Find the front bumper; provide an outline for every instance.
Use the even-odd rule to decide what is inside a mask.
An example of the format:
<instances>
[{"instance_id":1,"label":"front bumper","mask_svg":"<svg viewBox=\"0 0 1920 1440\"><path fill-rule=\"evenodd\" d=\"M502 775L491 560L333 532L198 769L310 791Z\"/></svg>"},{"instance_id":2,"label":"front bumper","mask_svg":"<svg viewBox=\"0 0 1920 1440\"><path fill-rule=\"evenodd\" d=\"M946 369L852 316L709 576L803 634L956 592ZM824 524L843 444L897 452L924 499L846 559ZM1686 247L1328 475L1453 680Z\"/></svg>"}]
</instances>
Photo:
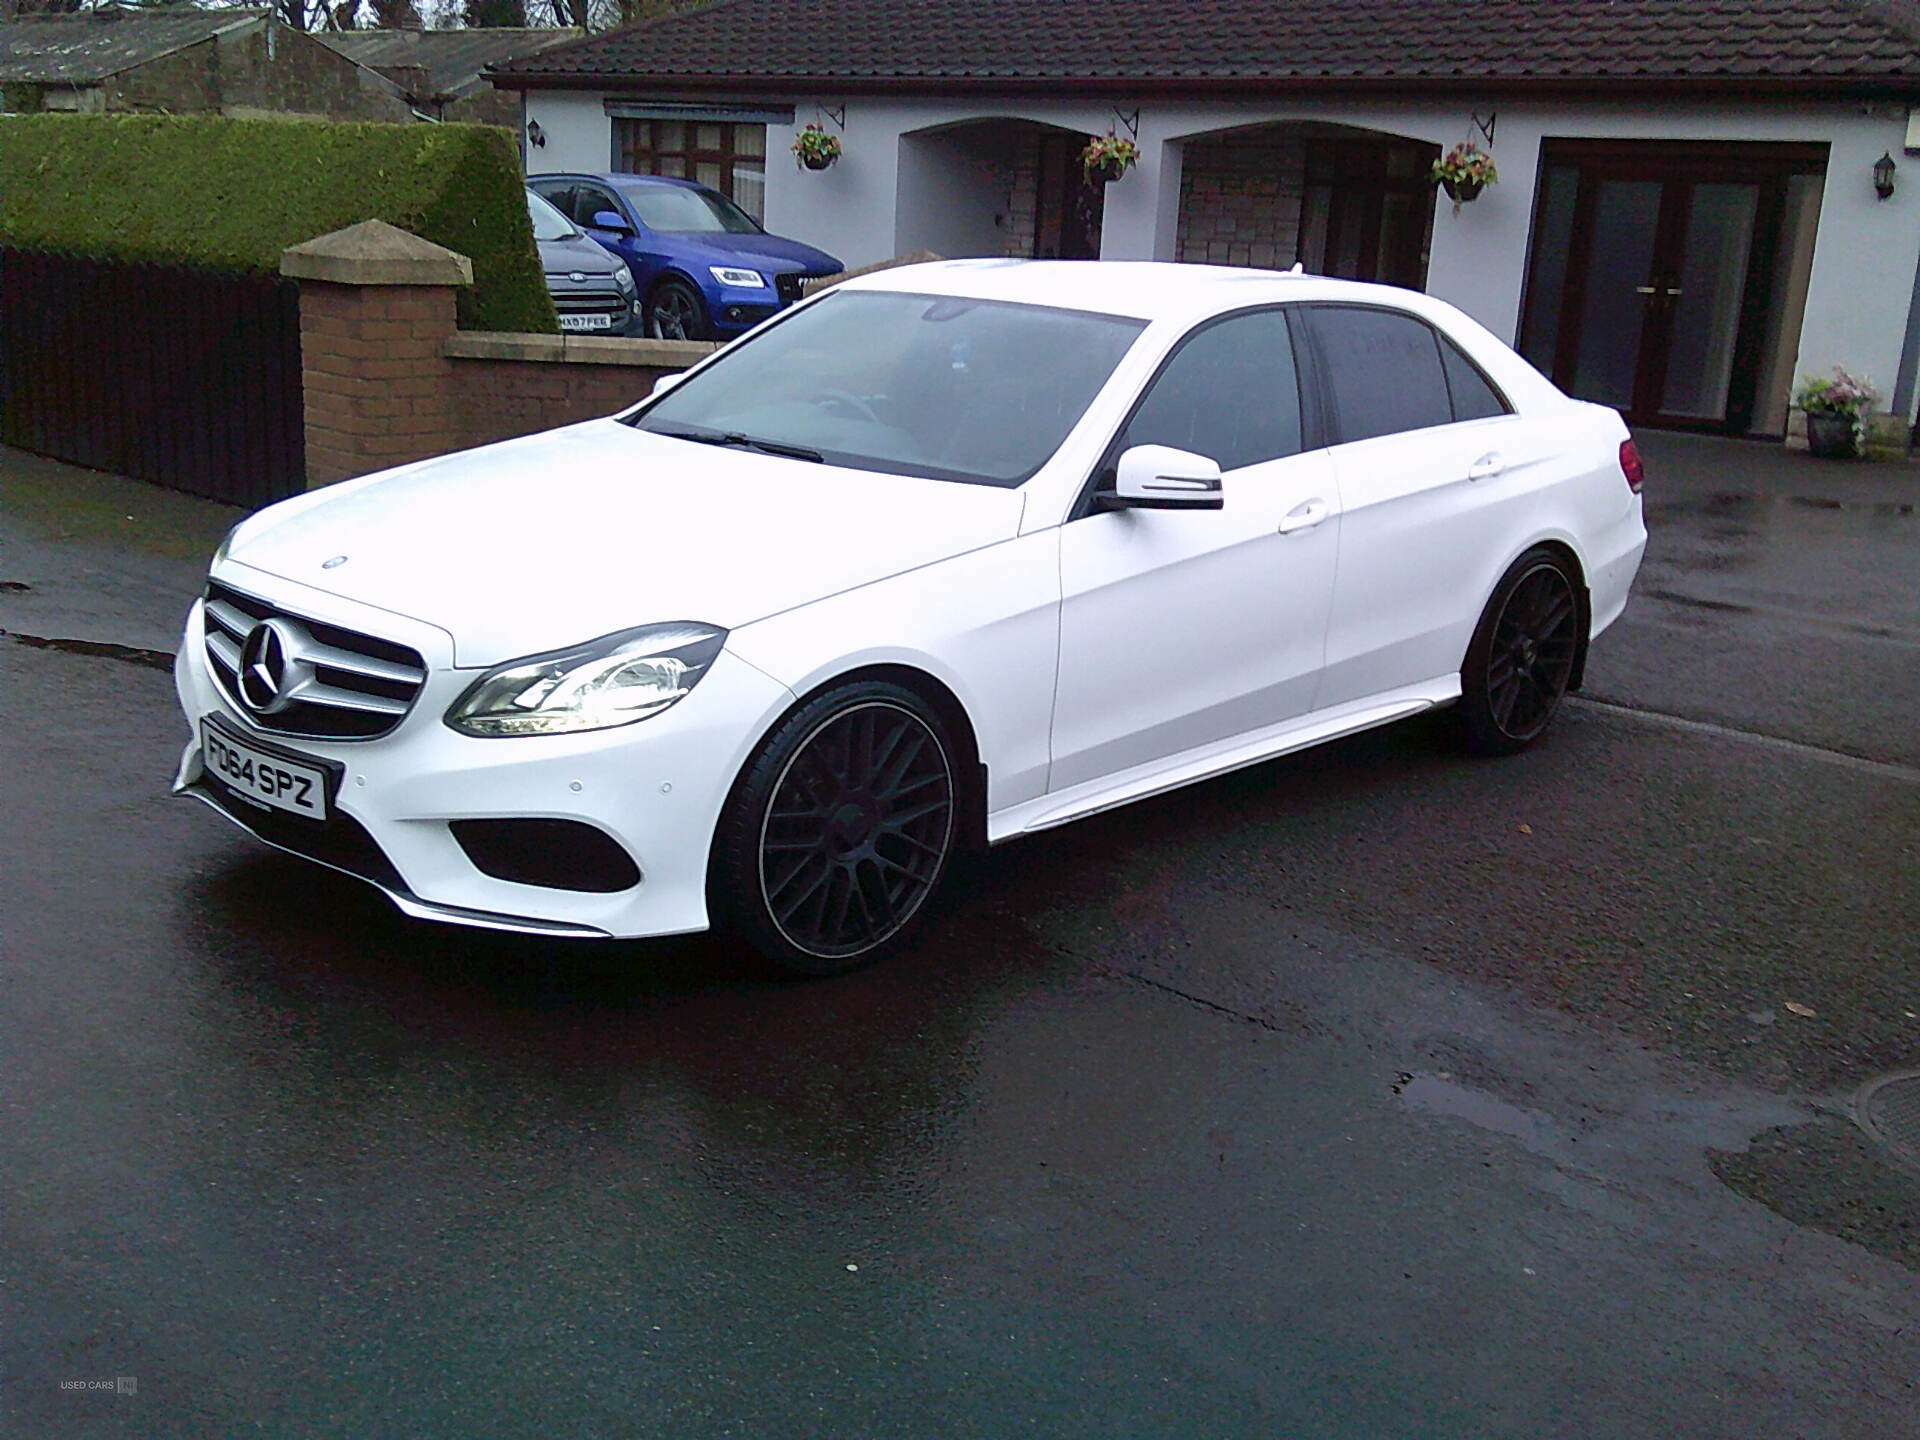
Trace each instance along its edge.
<instances>
[{"instance_id":1,"label":"front bumper","mask_svg":"<svg viewBox=\"0 0 1920 1440\"><path fill-rule=\"evenodd\" d=\"M480 672L450 669L451 646L434 647L418 633L403 637L428 654L429 676L412 710L389 735L370 740L321 740L287 736L255 726L215 685L205 657L202 607L195 603L174 673L181 706L194 734L182 754L173 792L200 799L269 844L370 881L409 916L550 936L633 938L707 929L706 874L712 836L729 789L754 742L795 697L763 673L724 651L688 697L659 715L616 729L574 735L480 739L461 735L442 723L442 715ZM499 879L481 872L449 828L455 820L571 820L595 827L614 839L640 868L639 883L613 893L560 889ZM201 750L201 718L210 714L267 746L343 767L328 822L315 822L248 804L208 775ZM276 586L275 601L326 623L380 633L361 608L303 587L297 597Z\"/></svg>"},{"instance_id":2,"label":"front bumper","mask_svg":"<svg viewBox=\"0 0 1920 1440\"><path fill-rule=\"evenodd\" d=\"M780 309L770 288L749 291L726 288L717 296L707 296L709 315L713 330L718 338L727 339L735 338L771 317Z\"/></svg>"}]
</instances>

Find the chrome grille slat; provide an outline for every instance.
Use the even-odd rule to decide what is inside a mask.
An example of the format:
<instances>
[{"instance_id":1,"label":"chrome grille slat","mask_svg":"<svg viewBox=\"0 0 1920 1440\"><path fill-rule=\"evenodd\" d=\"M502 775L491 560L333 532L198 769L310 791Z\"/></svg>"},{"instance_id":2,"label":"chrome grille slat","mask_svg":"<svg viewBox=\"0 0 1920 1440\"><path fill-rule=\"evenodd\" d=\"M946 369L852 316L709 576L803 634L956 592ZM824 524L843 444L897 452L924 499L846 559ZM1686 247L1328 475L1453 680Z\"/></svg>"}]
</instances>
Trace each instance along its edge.
<instances>
[{"instance_id":1,"label":"chrome grille slat","mask_svg":"<svg viewBox=\"0 0 1920 1440\"><path fill-rule=\"evenodd\" d=\"M292 691L293 698L306 703L359 712L397 717L404 715L410 707L411 702L346 690L317 681L310 681L302 684Z\"/></svg>"},{"instance_id":2,"label":"chrome grille slat","mask_svg":"<svg viewBox=\"0 0 1920 1440\"><path fill-rule=\"evenodd\" d=\"M249 615L230 604L219 600L209 600L206 606L206 615L237 641L242 641L257 621L256 617Z\"/></svg>"},{"instance_id":3,"label":"chrome grille slat","mask_svg":"<svg viewBox=\"0 0 1920 1440\"><path fill-rule=\"evenodd\" d=\"M213 680L240 714L262 731L324 739L372 739L390 732L411 709L429 673L423 655L408 646L301 615L211 581L204 595L205 647ZM258 679L245 680L264 709L248 703L240 668L253 630L272 621L260 655L268 660L270 702L261 699Z\"/></svg>"},{"instance_id":4,"label":"chrome grille slat","mask_svg":"<svg viewBox=\"0 0 1920 1440\"><path fill-rule=\"evenodd\" d=\"M237 673L240 660L240 643L230 636L209 631L206 638L207 648L215 660L229 675Z\"/></svg>"},{"instance_id":5,"label":"chrome grille slat","mask_svg":"<svg viewBox=\"0 0 1920 1440\"><path fill-rule=\"evenodd\" d=\"M385 680L418 686L427 678L424 668L403 665L358 654L314 641L304 651L305 658L315 665L373 679Z\"/></svg>"}]
</instances>

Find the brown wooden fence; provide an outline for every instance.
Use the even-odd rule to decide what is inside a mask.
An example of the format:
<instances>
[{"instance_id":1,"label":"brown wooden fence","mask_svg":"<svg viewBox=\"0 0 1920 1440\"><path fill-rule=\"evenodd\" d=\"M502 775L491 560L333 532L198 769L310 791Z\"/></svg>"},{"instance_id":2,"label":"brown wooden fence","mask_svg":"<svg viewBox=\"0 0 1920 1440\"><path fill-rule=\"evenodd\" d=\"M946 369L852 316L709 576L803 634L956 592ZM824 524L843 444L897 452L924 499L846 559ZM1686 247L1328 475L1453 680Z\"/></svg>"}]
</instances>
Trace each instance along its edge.
<instances>
[{"instance_id":1,"label":"brown wooden fence","mask_svg":"<svg viewBox=\"0 0 1920 1440\"><path fill-rule=\"evenodd\" d=\"M0 442L91 468L131 476L228 503L257 507L306 488L298 285L276 276L215 274L170 267L122 264L0 247Z\"/></svg>"}]
</instances>

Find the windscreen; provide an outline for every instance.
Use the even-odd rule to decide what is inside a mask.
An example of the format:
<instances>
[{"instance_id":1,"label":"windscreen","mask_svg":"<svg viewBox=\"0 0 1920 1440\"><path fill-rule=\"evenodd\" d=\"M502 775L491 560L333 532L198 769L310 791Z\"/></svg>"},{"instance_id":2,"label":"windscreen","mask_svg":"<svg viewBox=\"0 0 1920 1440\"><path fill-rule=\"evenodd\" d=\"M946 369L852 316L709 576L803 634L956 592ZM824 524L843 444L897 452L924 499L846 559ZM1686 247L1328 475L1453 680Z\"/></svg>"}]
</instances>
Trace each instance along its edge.
<instances>
[{"instance_id":1,"label":"windscreen","mask_svg":"<svg viewBox=\"0 0 1920 1440\"><path fill-rule=\"evenodd\" d=\"M859 469L1009 487L1028 479L1053 455L1145 326L1142 320L1005 302L864 291L840 291L770 326L678 385L631 422L644 430L683 438L764 448Z\"/></svg>"},{"instance_id":2,"label":"windscreen","mask_svg":"<svg viewBox=\"0 0 1920 1440\"><path fill-rule=\"evenodd\" d=\"M758 234L762 229L745 212L717 192L669 185L623 187L623 192L644 227L653 231L675 233L719 233Z\"/></svg>"},{"instance_id":3,"label":"windscreen","mask_svg":"<svg viewBox=\"0 0 1920 1440\"><path fill-rule=\"evenodd\" d=\"M572 238L577 232L576 227L550 203L529 189L526 193L530 220L536 241L554 241Z\"/></svg>"}]
</instances>

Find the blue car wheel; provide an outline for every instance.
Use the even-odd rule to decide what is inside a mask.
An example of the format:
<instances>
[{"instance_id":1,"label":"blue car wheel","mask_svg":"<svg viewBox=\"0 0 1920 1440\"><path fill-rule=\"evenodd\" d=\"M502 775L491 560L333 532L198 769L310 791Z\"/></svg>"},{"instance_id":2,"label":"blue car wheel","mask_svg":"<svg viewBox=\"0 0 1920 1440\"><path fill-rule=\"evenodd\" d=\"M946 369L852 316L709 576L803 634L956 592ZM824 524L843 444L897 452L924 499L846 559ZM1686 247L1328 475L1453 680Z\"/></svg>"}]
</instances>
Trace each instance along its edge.
<instances>
[{"instance_id":1,"label":"blue car wheel","mask_svg":"<svg viewBox=\"0 0 1920 1440\"><path fill-rule=\"evenodd\" d=\"M647 300L645 315L645 330L649 337L660 339L704 340L712 337L703 302L699 294L683 280L669 276L657 285Z\"/></svg>"}]
</instances>

